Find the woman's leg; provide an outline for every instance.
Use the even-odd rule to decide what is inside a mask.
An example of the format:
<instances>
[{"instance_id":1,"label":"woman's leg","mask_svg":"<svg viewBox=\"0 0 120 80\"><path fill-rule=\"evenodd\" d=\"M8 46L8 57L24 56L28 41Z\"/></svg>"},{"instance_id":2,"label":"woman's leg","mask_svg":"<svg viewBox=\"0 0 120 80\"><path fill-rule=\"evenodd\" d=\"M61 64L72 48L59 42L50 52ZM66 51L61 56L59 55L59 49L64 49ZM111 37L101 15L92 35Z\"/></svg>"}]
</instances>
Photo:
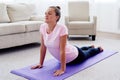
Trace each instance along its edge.
<instances>
[{"instance_id":1,"label":"woman's leg","mask_svg":"<svg viewBox=\"0 0 120 80\"><path fill-rule=\"evenodd\" d=\"M92 46L86 46L80 48L83 50L88 50L90 48L94 48L94 45L90 45Z\"/></svg>"},{"instance_id":2,"label":"woman's leg","mask_svg":"<svg viewBox=\"0 0 120 80\"><path fill-rule=\"evenodd\" d=\"M87 59L98 54L99 53L103 51L104 50L100 47L96 48L90 48L87 50L83 51L86 58Z\"/></svg>"},{"instance_id":3,"label":"woman's leg","mask_svg":"<svg viewBox=\"0 0 120 80\"><path fill-rule=\"evenodd\" d=\"M83 50L80 48L76 46L76 48L77 48L79 53L77 58L71 62L66 64L76 64L84 62L85 60L103 51L103 49L101 47L97 48L90 48L87 50Z\"/></svg>"}]
</instances>

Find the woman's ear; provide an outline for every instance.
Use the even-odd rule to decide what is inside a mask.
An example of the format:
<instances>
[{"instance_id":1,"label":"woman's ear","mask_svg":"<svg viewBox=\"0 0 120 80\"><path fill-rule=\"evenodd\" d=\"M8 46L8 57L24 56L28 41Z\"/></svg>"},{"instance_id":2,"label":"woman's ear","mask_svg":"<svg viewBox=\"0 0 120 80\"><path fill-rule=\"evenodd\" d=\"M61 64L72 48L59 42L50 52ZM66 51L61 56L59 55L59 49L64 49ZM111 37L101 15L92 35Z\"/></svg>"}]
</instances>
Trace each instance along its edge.
<instances>
[{"instance_id":1,"label":"woman's ear","mask_svg":"<svg viewBox=\"0 0 120 80\"><path fill-rule=\"evenodd\" d=\"M56 21L58 22L60 17L61 16L56 16Z\"/></svg>"}]
</instances>

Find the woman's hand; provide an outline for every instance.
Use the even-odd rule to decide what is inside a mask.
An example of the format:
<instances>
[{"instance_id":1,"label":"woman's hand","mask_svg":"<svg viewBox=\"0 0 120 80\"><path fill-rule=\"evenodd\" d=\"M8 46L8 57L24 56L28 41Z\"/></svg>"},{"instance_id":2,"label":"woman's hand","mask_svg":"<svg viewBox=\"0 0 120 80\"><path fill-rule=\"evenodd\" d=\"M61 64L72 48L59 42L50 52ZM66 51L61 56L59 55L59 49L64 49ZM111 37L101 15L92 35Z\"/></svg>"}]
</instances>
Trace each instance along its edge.
<instances>
[{"instance_id":1,"label":"woman's hand","mask_svg":"<svg viewBox=\"0 0 120 80\"><path fill-rule=\"evenodd\" d=\"M59 76L63 74L64 74L65 71L60 69L61 70L57 70L54 72L54 76Z\"/></svg>"},{"instance_id":2,"label":"woman's hand","mask_svg":"<svg viewBox=\"0 0 120 80\"><path fill-rule=\"evenodd\" d=\"M38 65L32 66L31 69L33 69L42 68L43 66L39 64Z\"/></svg>"}]
</instances>

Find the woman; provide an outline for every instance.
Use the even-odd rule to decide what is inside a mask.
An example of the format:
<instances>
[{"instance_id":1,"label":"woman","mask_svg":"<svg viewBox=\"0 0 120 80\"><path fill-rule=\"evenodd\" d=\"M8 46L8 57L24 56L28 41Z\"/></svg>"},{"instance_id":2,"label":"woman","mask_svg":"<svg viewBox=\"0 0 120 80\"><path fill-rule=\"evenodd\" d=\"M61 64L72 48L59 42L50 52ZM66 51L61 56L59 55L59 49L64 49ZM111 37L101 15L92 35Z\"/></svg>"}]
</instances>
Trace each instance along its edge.
<instances>
[{"instance_id":1,"label":"woman","mask_svg":"<svg viewBox=\"0 0 120 80\"><path fill-rule=\"evenodd\" d=\"M103 51L104 50L100 47L96 48L94 48L94 45L88 47L84 47L80 48L76 46L71 45L67 42L68 30L66 26L61 24L56 23L59 21L61 15L60 11L60 7L58 6L50 6L46 12L45 13L45 23L40 26L41 40L40 56L40 60L39 64L31 67L32 69L41 68L43 67L43 64L46 53L46 49L48 49L48 50L56 59L60 61L61 65L60 64L60 69L55 71L54 74L54 76L58 76L63 74L64 73L65 73L66 68L66 64L74 64L82 62L88 58L97 54Z\"/></svg>"}]
</instances>

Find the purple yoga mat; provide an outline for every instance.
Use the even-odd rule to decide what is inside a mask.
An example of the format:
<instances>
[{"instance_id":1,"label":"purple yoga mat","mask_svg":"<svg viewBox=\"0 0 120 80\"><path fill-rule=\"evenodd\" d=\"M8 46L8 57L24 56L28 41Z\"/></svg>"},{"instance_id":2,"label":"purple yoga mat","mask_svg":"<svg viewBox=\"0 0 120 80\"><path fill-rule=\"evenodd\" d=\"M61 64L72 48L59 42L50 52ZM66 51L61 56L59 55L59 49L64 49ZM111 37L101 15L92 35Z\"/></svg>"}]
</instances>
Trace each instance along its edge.
<instances>
[{"instance_id":1,"label":"purple yoga mat","mask_svg":"<svg viewBox=\"0 0 120 80\"><path fill-rule=\"evenodd\" d=\"M114 51L108 51L104 50L103 52L95 56L88 59L84 62L80 64L76 65L67 65L66 72L62 75L57 77L53 76L53 72L57 69L59 69L60 65L58 61L54 59L51 59L47 61L45 61L44 66L44 67L40 69L36 69L32 70L30 68L32 67L30 66L19 69L13 70L10 72L12 73L25 78L29 80L63 80L68 77L73 75L74 74L83 70L103 60L111 56L116 53L118 52Z\"/></svg>"}]
</instances>

